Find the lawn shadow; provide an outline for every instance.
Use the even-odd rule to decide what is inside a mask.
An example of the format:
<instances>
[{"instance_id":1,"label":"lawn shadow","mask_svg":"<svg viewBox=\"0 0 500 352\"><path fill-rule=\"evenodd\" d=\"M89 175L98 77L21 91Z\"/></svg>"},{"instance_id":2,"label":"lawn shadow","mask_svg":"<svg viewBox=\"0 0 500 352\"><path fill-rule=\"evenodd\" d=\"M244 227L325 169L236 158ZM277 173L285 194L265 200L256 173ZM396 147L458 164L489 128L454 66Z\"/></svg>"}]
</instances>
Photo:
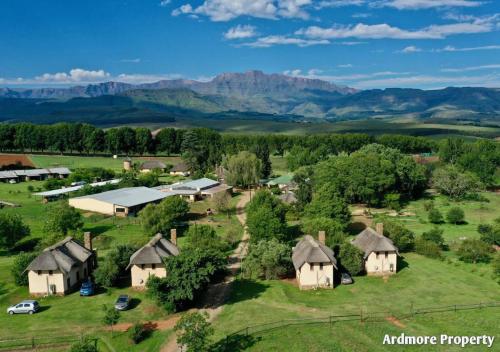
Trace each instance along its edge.
<instances>
[{"instance_id":1,"label":"lawn shadow","mask_svg":"<svg viewBox=\"0 0 500 352\"><path fill-rule=\"evenodd\" d=\"M111 224L104 224L102 225L95 226L89 227L84 229L84 231L89 231L91 232L93 236L97 236L108 231L112 229L115 225Z\"/></svg>"},{"instance_id":2,"label":"lawn shadow","mask_svg":"<svg viewBox=\"0 0 500 352\"><path fill-rule=\"evenodd\" d=\"M15 247L13 248L12 249L11 253L24 252L32 252L37 246L40 242L40 238L32 238L27 240L17 243Z\"/></svg>"},{"instance_id":3,"label":"lawn shadow","mask_svg":"<svg viewBox=\"0 0 500 352\"><path fill-rule=\"evenodd\" d=\"M239 279L232 282L231 293L227 304L232 304L244 301L253 299L258 298L269 288L269 285L264 283L251 280L243 279Z\"/></svg>"},{"instance_id":4,"label":"lawn shadow","mask_svg":"<svg viewBox=\"0 0 500 352\"><path fill-rule=\"evenodd\" d=\"M250 335L240 334L235 334L223 338L211 345L209 351L214 352L244 351L252 346L262 338L256 337Z\"/></svg>"}]
</instances>

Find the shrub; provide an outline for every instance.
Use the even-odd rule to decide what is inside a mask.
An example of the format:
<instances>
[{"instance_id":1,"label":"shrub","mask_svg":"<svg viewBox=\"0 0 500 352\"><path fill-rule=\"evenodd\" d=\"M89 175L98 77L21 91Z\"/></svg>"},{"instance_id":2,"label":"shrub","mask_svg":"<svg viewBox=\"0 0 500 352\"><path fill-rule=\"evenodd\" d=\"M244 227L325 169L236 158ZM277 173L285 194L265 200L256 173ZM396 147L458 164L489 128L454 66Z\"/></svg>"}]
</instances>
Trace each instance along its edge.
<instances>
[{"instance_id":1,"label":"shrub","mask_svg":"<svg viewBox=\"0 0 500 352\"><path fill-rule=\"evenodd\" d=\"M340 246L339 254L340 264L352 275L358 275L362 271L363 257L363 252L350 243L346 242Z\"/></svg>"},{"instance_id":2,"label":"shrub","mask_svg":"<svg viewBox=\"0 0 500 352\"><path fill-rule=\"evenodd\" d=\"M415 241L415 251L419 254L423 255L430 258L438 259L442 259L442 254L440 246L436 243L432 241L428 240L427 240L421 236Z\"/></svg>"},{"instance_id":3,"label":"shrub","mask_svg":"<svg viewBox=\"0 0 500 352\"><path fill-rule=\"evenodd\" d=\"M313 218L305 218L303 221L302 228L304 233L313 235L315 238L319 231L325 231L326 235L326 242L330 247L334 247L335 245L339 245L345 241L346 235L344 231L344 226L337 220L331 218L325 217L317 217Z\"/></svg>"},{"instance_id":4,"label":"shrub","mask_svg":"<svg viewBox=\"0 0 500 352\"><path fill-rule=\"evenodd\" d=\"M478 225L478 229L476 230L481 234L480 239L485 242L492 245L500 245L500 224L496 223L495 224L494 226L485 224L482 224Z\"/></svg>"},{"instance_id":5,"label":"shrub","mask_svg":"<svg viewBox=\"0 0 500 352\"><path fill-rule=\"evenodd\" d=\"M437 208L433 208L429 210L428 215L428 221L434 224L438 224L443 222L443 216L440 211Z\"/></svg>"},{"instance_id":6,"label":"shrub","mask_svg":"<svg viewBox=\"0 0 500 352\"><path fill-rule=\"evenodd\" d=\"M495 257L492 264L493 264L493 272L494 276L498 281L500 284L500 253L496 253Z\"/></svg>"},{"instance_id":7,"label":"shrub","mask_svg":"<svg viewBox=\"0 0 500 352\"><path fill-rule=\"evenodd\" d=\"M204 352L209 350L209 344L208 337L214 333L214 331L208 319L208 314L205 312L201 313L196 312L192 313L185 313L175 325L174 329L177 333L177 344L187 347L186 352Z\"/></svg>"},{"instance_id":8,"label":"shrub","mask_svg":"<svg viewBox=\"0 0 500 352\"><path fill-rule=\"evenodd\" d=\"M490 254L493 250L489 245L482 241L477 239L467 239L462 242L457 252L459 259L467 263L471 263L488 262L492 259Z\"/></svg>"},{"instance_id":9,"label":"shrub","mask_svg":"<svg viewBox=\"0 0 500 352\"><path fill-rule=\"evenodd\" d=\"M448 211L446 215L447 221L450 223L455 224L459 224L464 223L465 220L465 216L464 212L461 208L457 207L453 207L448 210Z\"/></svg>"},{"instance_id":10,"label":"shrub","mask_svg":"<svg viewBox=\"0 0 500 352\"><path fill-rule=\"evenodd\" d=\"M444 246L443 230L437 227L434 227L434 228L422 234L422 239L428 241L430 241L436 244L440 247Z\"/></svg>"},{"instance_id":11,"label":"shrub","mask_svg":"<svg viewBox=\"0 0 500 352\"><path fill-rule=\"evenodd\" d=\"M186 236L187 247L194 248L201 248L199 249L211 248L222 251L225 251L229 249L228 243L222 240L211 226L207 225L196 225L196 224L189 227Z\"/></svg>"},{"instance_id":12,"label":"shrub","mask_svg":"<svg viewBox=\"0 0 500 352\"><path fill-rule=\"evenodd\" d=\"M384 234L391 239L400 252L407 252L413 250L414 246L414 233L398 222L386 218L382 221L384 224Z\"/></svg>"},{"instance_id":13,"label":"shrub","mask_svg":"<svg viewBox=\"0 0 500 352\"><path fill-rule=\"evenodd\" d=\"M16 214L4 213L0 213L0 248L11 249L21 239L30 235L30 228L25 224L20 216Z\"/></svg>"},{"instance_id":14,"label":"shrub","mask_svg":"<svg viewBox=\"0 0 500 352\"><path fill-rule=\"evenodd\" d=\"M423 205L425 211L429 212L430 210L434 208L434 203L431 199L430 201L425 201Z\"/></svg>"},{"instance_id":15,"label":"shrub","mask_svg":"<svg viewBox=\"0 0 500 352\"><path fill-rule=\"evenodd\" d=\"M139 343L148 337L149 330L147 329L143 323L135 323L128 331L129 337L131 341L135 344Z\"/></svg>"},{"instance_id":16,"label":"shrub","mask_svg":"<svg viewBox=\"0 0 500 352\"><path fill-rule=\"evenodd\" d=\"M242 272L244 277L254 279L262 278L267 279L276 279L285 274L291 269L291 250L289 246L274 239L269 240L262 240L257 243L250 245L249 251L242 264Z\"/></svg>"},{"instance_id":17,"label":"shrub","mask_svg":"<svg viewBox=\"0 0 500 352\"><path fill-rule=\"evenodd\" d=\"M98 352L97 344L97 340L91 338L87 336L84 336L77 342L72 345L71 346L69 352Z\"/></svg>"},{"instance_id":18,"label":"shrub","mask_svg":"<svg viewBox=\"0 0 500 352\"><path fill-rule=\"evenodd\" d=\"M14 279L15 284L18 286L28 286L28 273L24 271L30 263L34 260L38 253L19 253L15 258L11 268L11 273Z\"/></svg>"},{"instance_id":19,"label":"shrub","mask_svg":"<svg viewBox=\"0 0 500 352\"><path fill-rule=\"evenodd\" d=\"M95 282L99 285L105 287L115 286L121 274L125 273L125 270L129 262L130 256L135 252L136 248L129 245L118 245L117 247L110 251L106 257L100 262L98 267L94 272Z\"/></svg>"}]
</instances>

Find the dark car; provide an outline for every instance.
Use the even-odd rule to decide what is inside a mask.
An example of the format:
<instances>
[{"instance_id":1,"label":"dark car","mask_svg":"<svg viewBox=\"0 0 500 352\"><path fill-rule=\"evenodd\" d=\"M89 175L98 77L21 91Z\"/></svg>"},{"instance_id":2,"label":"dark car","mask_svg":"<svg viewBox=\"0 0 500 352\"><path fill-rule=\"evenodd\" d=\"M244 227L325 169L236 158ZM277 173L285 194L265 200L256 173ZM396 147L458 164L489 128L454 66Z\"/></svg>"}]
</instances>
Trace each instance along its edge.
<instances>
[{"instance_id":1,"label":"dark car","mask_svg":"<svg viewBox=\"0 0 500 352\"><path fill-rule=\"evenodd\" d=\"M123 311L121 310L126 310L129 308L130 300L130 296L126 295L120 295L114 305L115 309L118 310Z\"/></svg>"},{"instance_id":2,"label":"dark car","mask_svg":"<svg viewBox=\"0 0 500 352\"><path fill-rule=\"evenodd\" d=\"M94 285L90 280L83 283L80 289L80 296L90 296L94 294Z\"/></svg>"},{"instance_id":3,"label":"dark car","mask_svg":"<svg viewBox=\"0 0 500 352\"><path fill-rule=\"evenodd\" d=\"M345 285L352 284L353 282L352 277L347 273L345 272L341 274L341 284Z\"/></svg>"}]
</instances>

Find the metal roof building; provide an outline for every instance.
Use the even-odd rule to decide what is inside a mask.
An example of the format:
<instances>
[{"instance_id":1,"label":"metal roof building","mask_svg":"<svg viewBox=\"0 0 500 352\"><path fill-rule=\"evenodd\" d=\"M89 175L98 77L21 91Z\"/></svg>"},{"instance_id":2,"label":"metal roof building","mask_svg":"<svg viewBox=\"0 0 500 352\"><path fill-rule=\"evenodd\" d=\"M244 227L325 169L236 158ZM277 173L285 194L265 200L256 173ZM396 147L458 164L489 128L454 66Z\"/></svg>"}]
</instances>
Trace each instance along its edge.
<instances>
[{"instance_id":1,"label":"metal roof building","mask_svg":"<svg viewBox=\"0 0 500 352\"><path fill-rule=\"evenodd\" d=\"M74 207L80 209L110 215L125 216L134 215L149 203L156 203L167 197L173 195L168 193L145 187L129 187L95 194L72 198L69 200L69 204Z\"/></svg>"},{"instance_id":2,"label":"metal roof building","mask_svg":"<svg viewBox=\"0 0 500 352\"><path fill-rule=\"evenodd\" d=\"M79 186L75 186L52 190L41 192L33 193L34 196L40 196L48 198L52 197L56 197L64 194L68 194L79 190L83 188L86 185L77 185ZM97 182L89 184L92 187L103 186L108 185L117 184L122 180L120 179L114 179L112 180Z\"/></svg>"}]
</instances>

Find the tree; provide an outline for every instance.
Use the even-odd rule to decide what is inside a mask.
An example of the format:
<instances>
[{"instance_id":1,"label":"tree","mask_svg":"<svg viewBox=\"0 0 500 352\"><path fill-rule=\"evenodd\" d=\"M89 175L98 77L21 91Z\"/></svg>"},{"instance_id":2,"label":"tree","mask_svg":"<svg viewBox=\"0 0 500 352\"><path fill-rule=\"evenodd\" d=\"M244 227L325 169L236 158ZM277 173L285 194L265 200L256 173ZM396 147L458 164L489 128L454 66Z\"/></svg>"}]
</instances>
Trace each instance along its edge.
<instances>
[{"instance_id":1,"label":"tree","mask_svg":"<svg viewBox=\"0 0 500 352\"><path fill-rule=\"evenodd\" d=\"M452 165L449 165L435 170L433 174L432 181L433 186L439 190L443 194L448 196L453 199L462 199L468 195L476 193L482 189L482 185L478 178L473 174L469 172L464 172L457 167Z\"/></svg>"},{"instance_id":2,"label":"tree","mask_svg":"<svg viewBox=\"0 0 500 352\"><path fill-rule=\"evenodd\" d=\"M262 239L268 239L273 238L280 239L284 239L287 230L285 218L286 210L282 202L275 197L267 190L259 190L247 206L247 218L246 222L250 236L252 242L257 242Z\"/></svg>"},{"instance_id":3,"label":"tree","mask_svg":"<svg viewBox=\"0 0 500 352\"><path fill-rule=\"evenodd\" d=\"M271 174L272 170L272 166L269 155L269 148L266 139L257 140L257 144L252 148L252 151L261 162L260 178L267 179Z\"/></svg>"},{"instance_id":4,"label":"tree","mask_svg":"<svg viewBox=\"0 0 500 352\"><path fill-rule=\"evenodd\" d=\"M186 234L187 247L191 248L208 249L214 249L224 251L228 249L228 244L223 241L217 234L214 229L214 228L208 225L195 225L190 226Z\"/></svg>"},{"instance_id":5,"label":"tree","mask_svg":"<svg viewBox=\"0 0 500 352\"><path fill-rule=\"evenodd\" d=\"M26 269L31 262L37 257L37 253L26 253L20 252L14 259L11 269L11 273L13 277L14 281L17 286L28 286L28 273Z\"/></svg>"},{"instance_id":6,"label":"tree","mask_svg":"<svg viewBox=\"0 0 500 352\"><path fill-rule=\"evenodd\" d=\"M383 205L388 208L392 209L398 212L402 209L401 202L401 198L400 194L396 193L389 193L384 196L384 198Z\"/></svg>"},{"instance_id":7,"label":"tree","mask_svg":"<svg viewBox=\"0 0 500 352\"><path fill-rule=\"evenodd\" d=\"M83 336L80 340L71 345L69 352L97 352L99 351L97 347L97 339L90 338L89 336Z\"/></svg>"},{"instance_id":8,"label":"tree","mask_svg":"<svg viewBox=\"0 0 500 352\"><path fill-rule=\"evenodd\" d=\"M340 223L338 220L332 218L326 217L317 217L311 218L307 217L302 220L302 229L304 233L313 235L315 237L319 231L325 231L326 237L326 244L330 247L334 247L344 242L346 237L345 230L345 224Z\"/></svg>"},{"instance_id":9,"label":"tree","mask_svg":"<svg viewBox=\"0 0 500 352\"><path fill-rule=\"evenodd\" d=\"M305 207L305 206L311 202L313 190L311 177L313 173L312 169L308 167L304 167L297 170L294 175L293 180L297 185L297 189L295 192L297 199L297 205L299 210L302 211Z\"/></svg>"},{"instance_id":10,"label":"tree","mask_svg":"<svg viewBox=\"0 0 500 352\"><path fill-rule=\"evenodd\" d=\"M430 241L436 244L440 247L442 248L444 245L443 230L435 226L434 228L430 230L423 233L422 235L422 239L428 241Z\"/></svg>"},{"instance_id":11,"label":"tree","mask_svg":"<svg viewBox=\"0 0 500 352\"><path fill-rule=\"evenodd\" d=\"M208 314L205 312L202 313L194 312L184 314L176 324L173 330L177 332L177 341L178 345L186 347L186 352L203 352L209 350L209 337L215 332L208 321Z\"/></svg>"},{"instance_id":12,"label":"tree","mask_svg":"<svg viewBox=\"0 0 500 352\"><path fill-rule=\"evenodd\" d=\"M246 151L242 151L236 155L230 156L226 163L226 179L227 183L232 185L246 188L257 184L261 176L262 164L255 154Z\"/></svg>"},{"instance_id":13,"label":"tree","mask_svg":"<svg viewBox=\"0 0 500 352\"><path fill-rule=\"evenodd\" d=\"M132 343L137 344L144 340L148 335L150 330L146 329L146 328L145 324L139 322L137 323L136 323L130 328L128 332L130 339Z\"/></svg>"},{"instance_id":14,"label":"tree","mask_svg":"<svg viewBox=\"0 0 500 352\"><path fill-rule=\"evenodd\" d=\"M277 279L290 271L291 267L291 248L287 245L273 238L269 240L260 240L259 242L251 244L247 255L243 261L242 266L242 273L245 278L256 279L264 278L265 280Z\"/></svg>"},{"instance_id":15,"label":"tree","mask_svg":"<svg viewBox=\"0 0 500 352\"><path fill-rule=\"evenodd\" d=\"M340 264L352 275L358 275L363 269L362 264L363 266L363 259L364 253L355 246L348 242L344 242L340 247L339 254Z\"/></svg>"},{"instance_id":16,"label":"tree","mask_svg":"<svg viewBox=\"0 0 500 352\"><path fill-rule=\"evenodd\" d=\"M319 188L313 195L312 201L305 207L305 215L312 218L317 217L322 217L331 218L336 220L345 227L350 223L351 213L345 199L339 194L334 186L330 184L326 184Z\"/></svg>"},{"instance_id":17,"label":"tree","mask_svg":"<svg viewBox=\"0 0 500 352\"><path fill-rule=\"evenodd\" d=\"M461 208L457 207L453 207L448 210L446 217L448 222L456 225L459 224L464 223L465 219L465 215L463 210Z\"/></svg>"},{"instance_id":18,"label":"tree","mask_svg":"<svg viewBox=\"0 0 500 352\"><path fill-rule=\"evenodd\" d=\"M136 128L135 131L135 142L136 140L135 151L140 155L142 155L146 153L151 152L153 147L153 141L152 137L151 132L149 129L145 128Z\"/></svg>"},{"instance_id":19,"label":"tree","mask_svg":"<svg viewBox=\"0 0 500 352\"><path fill-rule=\"evenodd\" d=\"M109 254L100 261L99 265L94 272L95 282L102 287L110 287L116 285L120 276L126 273L126 268L129 262L130 257L136 250L135 246L127 245L118 245L108 253Z\"/></svg>"},{"instance_id":20,"label":"tree","mask_svg":"<svg viewBox=\"0 0 500 352\"><path fill-rule=\"evenodd\" d=\"M441 259L442 257L441 247L435 242L430 240L426 240L423 235L415 241L415 251L419 254L424 255L424 256L436 259Z\"/></svg>"},{"instance_id":21,"label":"tree","mask_svg":"<svg viewBox=\"0 0 500 352\"><path fill-rule=\"evenodd\" d=\"M442 141L439 147L439 155L441 160L449 163L454 164L458 159L465 151L465 141L460 138L449 138L443 141Z\"/></svg>"},{"instance_id":22,"label":"tree","mask_svg":"<svg viewBox=\"0 0 500 352\"><path fill-rule=\"evenodd\" d=\"M393 241L394 245L398 248L400 252L407 252L413 250L414 246L414 241L415 237L413 232L405 227L401 223L384 218L382 222L384 223L384 234Z\"/></svg>"},{"instance_id":23,"label":"tree","mask_svg":"<svg viewBox=\"0 0 500 352\"><path fill-rule=\"evenodd\" d=\"M480 240L476 239L467 239L462 242L457 252L459 259L467 263L472 263L489 262L491 259L491 254L490 254L493 250L489 245Z\"/></svg>"},{"instance_id":24,"label":"tree","mask_svg":"<svg viewBox=\"0 0 500 352\"><path fill-rule=\"evenodd\" d=\"M221 213L226 212L228 218L230 217L231 203L232 198L230 194L227 192L219 192L214 195L212 199L212 203L216 211Z\"/></svg>"},{"instance_id":25,"label":"tree","mask_svg":"<svg viewBox=\"0 0 500 352\"><path fill-rule=\"evenodd\" d=\"M167 277L161 278L151 277L146 284L150 295L156 298L168 311L176 311L194 300L206 287L211 280L224 271L227 262L225 255L221 252L214 249L186 248L177 256L168 257L165 262L166 270L168 273Z\"/></svg>"},{"instance_id":26,"label":"tree","mask_svg":"<svg viewBox=\"0 0 500 352\"><path fill-rule=\"evenodd\" d=\"M433 207L433 208L430 209L428 213L428 221L434 224L439 224L443 222L443 216L439 210L439 209Z\"/></svg>"},{"instance_id":27,"label":"tree","mask_svg":"<svg viewBox=\"0 0 500 352\"><path fill-rule=\"evenodd\" d=\"M496 218L498 219L495 219L493 225L486 224L482 224L478 225L478 231L481 235L480 238L482 241L491 245L495 245L500 246L500 218Z\"/></svg>"},{"instance_id":28,"label":"tree","mask_svg":"<svg viewBox=\"0 0 500 352\"><path fill-rule=\"evenodd\" d=\"M103 324L108 326L112 329L111 330L113 334L113 326L116 325L120 317L120 314L118 310L117 310L112 306L103 305L103 309L104 315L102 320Z\"/></svg>"},{"instance_id":29,"label":"tree","mask_svg":"<svg viewBox=\"0 0 500 352\"><path fill-rule=\"evenodd\" d=\"M44 225L44 231L49 234L45 244L53 243L67 236L69 232L75 233L83 228L83 219L81 214L76 209L72 207L64 200L53 205L48 209L48 213L46 217L46 221Z\"/></svg>"},{"instance_id":30,"label":"tree","mask_svg":"<svg viewBox=\"0 0 500 352\"><path fill-rule=\"evenodd\" d=\"M148 204L144 209L139 212L139 217L145 231L149 235L153 235L157 233L167 233L170 229L175 227L176 223L188 213L189 209L188 203L183 199L177 196L173 196L165 199L158 204Z\"/></svg>"},{"instance_id":31,"label":"tree","mask_svg":"<svg viewBox=\"0 0 500 352\"><path fill-rule=\"evenodd\" d=\"M0 212L0 248L8 249L8 250L12 249L15 244L20 240L30 235L30 228L25 224L20 216L16 214L11 214L3 212Z\"/></svg>"}]
</instances>

